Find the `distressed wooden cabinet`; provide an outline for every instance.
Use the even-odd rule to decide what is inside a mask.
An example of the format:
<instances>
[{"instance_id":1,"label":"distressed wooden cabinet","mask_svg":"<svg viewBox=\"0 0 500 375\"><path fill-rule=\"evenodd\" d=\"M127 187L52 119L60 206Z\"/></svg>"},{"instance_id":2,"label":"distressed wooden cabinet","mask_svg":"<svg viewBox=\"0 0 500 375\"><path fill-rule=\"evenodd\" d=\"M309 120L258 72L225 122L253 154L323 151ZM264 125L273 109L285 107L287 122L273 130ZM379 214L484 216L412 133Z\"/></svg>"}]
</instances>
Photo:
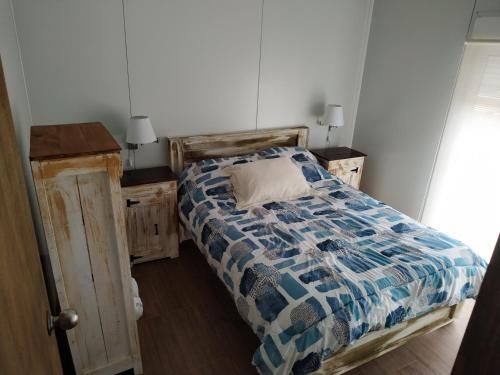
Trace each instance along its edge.
<instances>
[{"instance_id":1,"label":"distressed wooden cabinet","mask_svg":"<svg viewBox=\"0 0 500 375\"><path fill-rule=\"evenodd\" d=\"M364 160L366 155L358 151L345 147L336 147L332 148L312 150L310 151L316 156L323 167L346 183L357 189L359 189L363 168Z\"/></svg>"},{"instance_id":2,"label":"distressed wooden cabinet","mask_svg":"<svg viewBox=\"0 0 500 375\"><path fill-rule=\"evenodd\" d=\"M78 312L79 322L74 329L66 331L76 374L114 374L133 368L136 374L143 373L134 311L124 214L121 195L120 180L122 169L119 145L100 123L49 126L35 126L31 128L31 144L30 155L32 171L53 273L61 309L73 308Z\"/></svg>"},{"instance_id":3,"label":"distressed wooden cabinet","mask_svg":"<svg viewBox=\"0 0 500 375\"><path fill-rule=\"evenodd\" d=\"M178 243L177 183L176 177L168 166L125 171L122 180L122 187L123 203L126 213L127 233L129 253L133 263L138 263L167 257L174 258L178 256Z\"/></svg>"}]
</instances>

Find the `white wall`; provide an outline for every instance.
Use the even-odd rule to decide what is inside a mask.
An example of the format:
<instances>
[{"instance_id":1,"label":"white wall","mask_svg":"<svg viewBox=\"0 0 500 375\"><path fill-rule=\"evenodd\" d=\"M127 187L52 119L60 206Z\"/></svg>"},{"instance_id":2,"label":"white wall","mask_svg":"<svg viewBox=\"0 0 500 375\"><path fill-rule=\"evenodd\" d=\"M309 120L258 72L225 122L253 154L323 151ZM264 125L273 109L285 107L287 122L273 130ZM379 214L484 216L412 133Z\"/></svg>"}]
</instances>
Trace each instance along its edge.
<instances>
[{"instance_id":1,"label":"white wall","mask_svg":"<svg viewBox=\"0 0 500 375\"><path fill-rule=\"evenodd\" d=\"M419 218L438 149L460 63L467 31L475 0L422 0L418 1L404 0L376 0L374 8L358 114L353 142L353 147L368 154L367 162L363 172L362 190L413 217Z\"/></svg>"},{"instance_id":2,"label":"white wall","mask_svg":"<svg viewBox=\"0 0 500 375\"><path fill-rule=\"evenodd\" d=\"M21 155L23 166L33 218L43 265L46 274L50 275L50 265L43 233L41 220L36 199L29 161L29 145L30 127L32 123L30 110L23 69L18 42L15 19L12 10L11 0L0 0L0 55L2 62L9 98L11 110L16 131L17 142ZM53 280L49 277L46 281L48 290L49 300L55 310L56 292Z\"/></svg>"},{"instance_id":3,"label":"white wall","mask_svg":"<svg viewBox=\"0 0 500 375\"><path fill-rule=\"evenodd\" d=\"M17 142L21 155L22 162L35 224L37 229L41 230L41 221L38 212L38 206L35 199L34 188L28 156L29 154L29 147L30 127L32 123L29 103L26 88L24 75L17 35L15 21L12 10L11 0L0 0L0 52L13 119L16 131Z\"/></svg>"},{"instance_id":4,"label":"white wall","mask_svg":"<svg viewBox=\"0 0 500 375\"><path fill-rule=\"evenodd\" d=\"M244 0L181 0L175 1L146 0L142 1L126 1L126 27L129 56L133 114L149 114L159 137L243 130L255 128L260 29L261 2ZM138 164L166 164L166 148L153 145L138 151Z\"/></svg>"},{"instance_id":5,"label":"white wall","mask_svg":"<svg viewBox=\"0 0 500 375\"><path fill-rule=\"evenodd\" d=\"M29 129L31 121L28 99L26 91L24 78L14 19L11 9L11 0L0 0L0 56L2 60L5 78L9 96L12 113L19 145L25 163L24 167L28 166L27 157L29 150Z\"/></svg>"},{"instance_id":6,"label":"white wall","mask_svg":"<svg viewBox=\"0 0 500 375\"><path fill-rule=\"evenodd\" d=\"M316 125L317 118L323 115L325 105L331 103L343 104L344 108L346 125L335 133L334 144L351 146L368 37L372 6L372 2L364 0L329 0L315 1L293 0L273 0L265 2L263 32L262 58L258 126L263 127L283 126L292 124L303 123L310 127L310 147L325 147L326 129Z\"/></svg>"},{"instance_id":7,"label":"white wall","mask_svg":"<svg viewBox=\"0 0 500 375\"><path fill-rule=\"evenodd\" d=\"M132 114L150 114L158 136L185 135L300 124L308 124L312 130L311 146L324 145L325 129L315 126L316 116L321 114L323 104L333 102L345 105L347 126L340 132L337 144L350 145L351 141L368 34L372 0L265 0L260 89L260 99L257 100L262 0L125 0L125 25L130 75ZM16 0L14 5L34 124L57 123L101 120L117 135L123 139L129 112L125 50L125 36L121 0L43 0ZM137 154L137 167L166 164L166 141L159 144L144 145Z\"/></svg>"},{"instance_id":8,"label":"white wall","mask_svg":"<svg viewBox=\"0 0 500 375\"><path fill-rule=\"evenodd\" d=\"M66 0L15 0L14 5L17 28L20 42L34 124L46 124L102 120L112 132L121 132L123 125L128 118L129 108L125 54L125 44L121 0Z\"/></svg>"},{"instance_id":9,"label":"white wall","mask_svg":"<svg viewBox=\"0 0 500 375\"><path fill-rule=\"evenodd\" d=\"M500 0L476 0L476 5L474 11L477 12L499 12L500 10Z\"/></svg>"},{"instance_id":10,"label":"white wall","mask_svg":"<svg viewBox=\"0 0 500 375\"><path fill-rule=\"evenodd\" d=\"M470 24L469 37L470 40L481 40L500 41L500 0L477 0L474 9L474 16Z\"/></svg>"}]
</instances>

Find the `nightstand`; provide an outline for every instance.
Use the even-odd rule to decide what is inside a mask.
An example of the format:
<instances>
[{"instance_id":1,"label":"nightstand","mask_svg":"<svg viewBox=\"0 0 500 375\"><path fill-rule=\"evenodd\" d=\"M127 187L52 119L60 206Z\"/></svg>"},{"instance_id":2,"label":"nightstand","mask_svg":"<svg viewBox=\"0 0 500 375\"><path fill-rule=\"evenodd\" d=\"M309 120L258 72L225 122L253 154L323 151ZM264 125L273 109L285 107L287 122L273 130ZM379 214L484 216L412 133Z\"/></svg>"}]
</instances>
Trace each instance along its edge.
<instances>
[{"instance_id":1,"label":"nightstand","mask_svg":"<svg viewBox=\"0 0 500 375\"><path fill-rule=\"evenodd\" d=\"M339 178L344 182L352 186L357 189L359 189L362 173L364 161L366 155L358 151L345 147L333 147L335 148L330 148L311 150L312 153L317 157L320 164L332 174Z\"/></svg>"},{"instance_id":2,"label":"nightstand","mask_svg":"<svg viewBox=\"0 0 500 375\"><path fill-rule=\"evenodd\" d=\"M177 177L168 166L124 171L121 182L122 190L122 198L124 203L129 253L132 263L138 263L167 257L174 258L178 256L178 223L177 200Z\"/></svg>"}]
</instances>

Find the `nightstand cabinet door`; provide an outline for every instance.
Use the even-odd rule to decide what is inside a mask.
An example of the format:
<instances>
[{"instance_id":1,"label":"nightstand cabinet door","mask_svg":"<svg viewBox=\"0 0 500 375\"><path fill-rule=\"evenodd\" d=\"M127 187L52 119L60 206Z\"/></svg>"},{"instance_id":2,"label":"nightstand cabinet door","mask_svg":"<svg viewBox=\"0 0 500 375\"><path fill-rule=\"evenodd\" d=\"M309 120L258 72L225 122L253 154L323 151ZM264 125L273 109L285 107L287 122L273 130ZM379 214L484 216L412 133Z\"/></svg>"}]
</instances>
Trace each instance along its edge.
<instances>
[{"instance_id":1,"label":"nightstand cabinet door","mask_svg":"<svg viewBox=\"0 0 500 375\"><path fill-rule=\"evenodd\" d=\"M125 222L120 190L121 159L118 153L31 161L37 195L48 245L50 258L61 309L75 309L78 313L78 325L73 329L66 332L76 373L80 375L113 374L134 368L136 374L142 374L142 367L133 302L130 268L128 259Z\"/></svg>"},{"instance_id":2,"label":"nightstand cabinet door","mask_svg":"<svg viewBox=\"0 0 500 375\"><path fill-rule=\"evenodd\" d=\"M362 173L364 161L364 157L353 158L329 161L326 167L330 173L341 179L345 183L350 185L357 189L359 189Z\"/></svg>"},{"instance_id":3,"label":"nightstand cabinet door","mask_svg":"<svg viewBox=\"0 0 500 375\"><path fill-rule=\"evenodd\" d=\"M178 256L178 239L177 202L175 181L162 183L126 187L122 189L126 215L127 233L129 253L134 263L138 263L168 257L173 258Z\"/></svg>"},{"instance_id":4,"label":"nightstand cabinet door","mask_svg":"<svg viewBox=\"0 0 500 375\"><path fill-rule=\"evenodd\" d=\"M126 208L127 235L129 248L129 253L134 256L139 256L143 257L150 253L158 253L162 250L159 232L161 206L158 204L146 204L139 201L136 205Z\"/></svg>"}]
</instances>

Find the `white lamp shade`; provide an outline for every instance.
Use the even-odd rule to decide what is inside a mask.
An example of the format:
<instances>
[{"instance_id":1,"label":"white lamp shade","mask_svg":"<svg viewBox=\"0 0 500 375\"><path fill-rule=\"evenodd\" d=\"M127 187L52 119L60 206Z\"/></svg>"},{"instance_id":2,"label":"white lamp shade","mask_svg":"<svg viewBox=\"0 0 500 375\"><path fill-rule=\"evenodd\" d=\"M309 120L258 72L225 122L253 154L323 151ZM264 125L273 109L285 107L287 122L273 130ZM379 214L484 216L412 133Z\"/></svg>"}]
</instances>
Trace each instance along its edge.
<instances>
[{"instance_id":1,"label":"white lamp shade","mask_svg":"<svg viewBox=\"0 0 500 375\"><path fill-rule=\"evenodd\" d=\"M323 124L327 126L340 127L344 126L344 121L343 108L341 105L329 104L326 109L325 119Z\"/></svg>"},{"instance_id":2,"label":"white lamp shade","mask_svg":"<svg viewBox=\"0 0 500 375\"><path fill-rule=\"evenodd\" d=\"M127 131L126 142L133 144L144 144L156 142L157 140L155 133L150 120L148 116L132 116L130 120Z\"/></svg>"}]
</instances>

